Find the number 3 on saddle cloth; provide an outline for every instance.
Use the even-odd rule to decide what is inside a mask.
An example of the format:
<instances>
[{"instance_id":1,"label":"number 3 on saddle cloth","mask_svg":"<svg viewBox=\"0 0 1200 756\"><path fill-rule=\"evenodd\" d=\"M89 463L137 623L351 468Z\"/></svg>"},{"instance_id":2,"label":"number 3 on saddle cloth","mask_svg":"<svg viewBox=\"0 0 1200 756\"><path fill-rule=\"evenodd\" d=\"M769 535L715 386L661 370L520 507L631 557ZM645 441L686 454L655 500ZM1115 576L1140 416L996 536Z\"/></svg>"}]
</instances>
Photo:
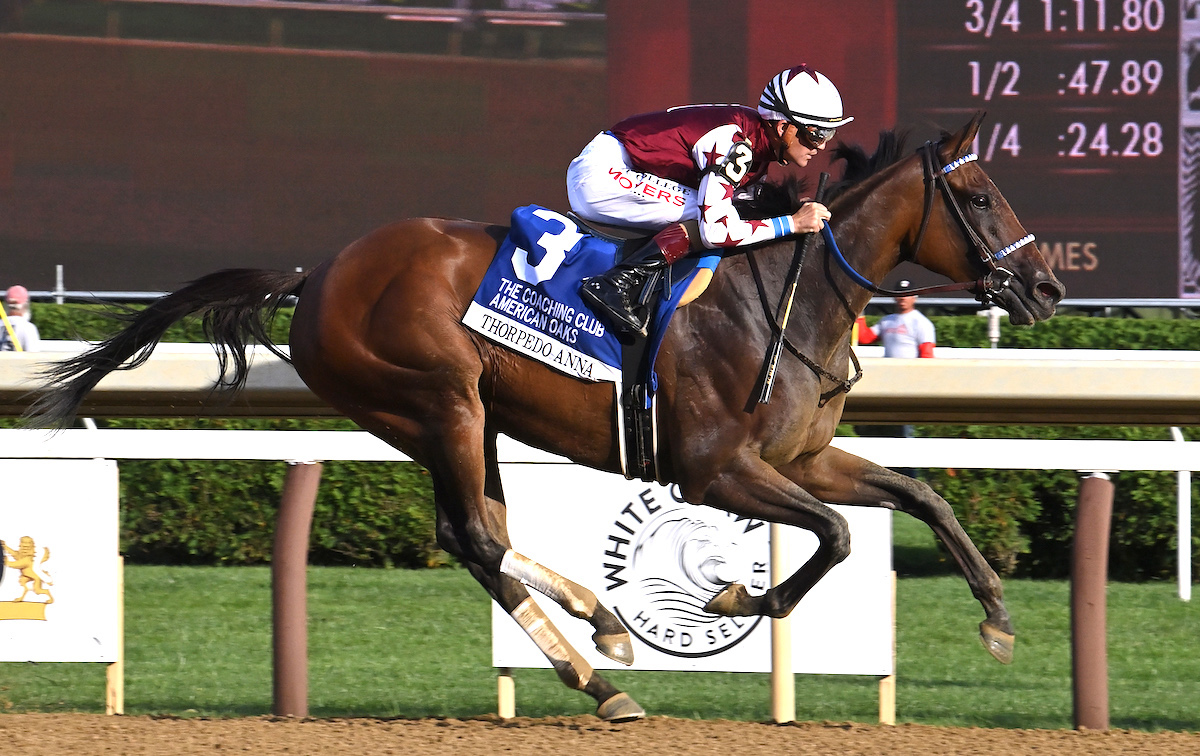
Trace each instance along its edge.
<instances>
[{"instance_id":1,"label":"number 3 on saddle cloth","mask_svg":"<svg viewBox=\"0 0 1200 756\"><path fill-rule=\"evenodd\" d=\"M624 475L655 480L656 423L653 410L657 379L653 366L667 326L689 285L700 270L714 270L721 256L687 257L674 264L654 302L648 337L624 346L578 296L582 279L610 270L623 252L637 250L645 239L622 241L594 234L571 218L537 205L516 208L511 216L511 226L461 322L492 341L571 376L588 381L613 383L622 408L617 417Z\"/></svg>"}]
</instances>

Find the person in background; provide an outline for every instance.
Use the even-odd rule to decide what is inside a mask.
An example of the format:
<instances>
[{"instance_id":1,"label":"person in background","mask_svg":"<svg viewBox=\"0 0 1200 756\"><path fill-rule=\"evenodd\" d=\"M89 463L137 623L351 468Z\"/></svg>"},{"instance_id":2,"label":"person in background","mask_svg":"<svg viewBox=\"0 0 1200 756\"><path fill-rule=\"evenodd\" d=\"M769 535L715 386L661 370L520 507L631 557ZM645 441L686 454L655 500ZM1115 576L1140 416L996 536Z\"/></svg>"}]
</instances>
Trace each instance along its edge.
<instances>
[{"instance_id":1,"label":"person in background","mask_svg":"<svg viewBox=\"0 0 1200 756\"><path fill-rule=\"evenodd\" d=\"M857 323L858 342L865 345L881 341L885 358L933 358L936 341L936 329L932 322L915 308L917 297L913 295L895 297L896 312L885 316L873 326L868 327L863 317L859 316ZM890 425L872 425L856 426L855 430L860 436L913 438L914 426L905 424L900 426ZM915 478L915 472L908 467L897 471ZM912 285L908 280L899 281L900 289L906 289Z\"/></svg>"},{"instance_id":2,"label":"person in background","mask_svg":"<svg viewBox=\"0 0 1200 756\"><path fill-rule=\"evenodd\" d=\"M917 297L913 295L895 297L896 312L885 316L876 324L868 328L862 315L858 320L858 336L860 344L869 345L881 339L885 358L932 358L936 341L936 330L932 322L915 308ZM907 288L911 285L909 281L899 281L900 288Z\"/></svg>"},{"instance_id":3,"label":"person in background","mask_svg":"<svg viewBox=\"0 0 1200 756\"><path fill-rule=\"evenodd\" d=\"M31 322L29 294L25 286L13 285L4 294L4 305L5 317L0 328L0 351L17 351L34 352L40 350L40 335L36 326Z\"/></svg>"}]
</instances>

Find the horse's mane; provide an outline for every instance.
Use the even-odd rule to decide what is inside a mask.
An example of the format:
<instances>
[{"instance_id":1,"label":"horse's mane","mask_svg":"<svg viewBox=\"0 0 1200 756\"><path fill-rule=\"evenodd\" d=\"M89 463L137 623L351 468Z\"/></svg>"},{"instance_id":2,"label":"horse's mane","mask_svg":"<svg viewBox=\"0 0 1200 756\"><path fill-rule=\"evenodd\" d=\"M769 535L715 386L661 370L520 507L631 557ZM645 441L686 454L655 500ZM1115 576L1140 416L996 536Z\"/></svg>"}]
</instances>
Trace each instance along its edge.
<instances>
[{"instance_id":1,"label":"horse's mane","mask_svg":"<svg viewBox=\"0 0 1200 756\"><path fill-rule=\"evenodd\" d=\"M827 186L824 203L828 205L847 190L899 161L907 155L908 131L886 130L880 132L878 144L874 153L869 157L861 146L838 143L833 152L832 161L844 161L845 165L841 178ZM808 188L808 182L804 178L790 177L781 182L763 182L757 193L752 199L736 203L743 218L764 218L790 214L798 208L800 199Z\"/></svg>"}]
</instances>

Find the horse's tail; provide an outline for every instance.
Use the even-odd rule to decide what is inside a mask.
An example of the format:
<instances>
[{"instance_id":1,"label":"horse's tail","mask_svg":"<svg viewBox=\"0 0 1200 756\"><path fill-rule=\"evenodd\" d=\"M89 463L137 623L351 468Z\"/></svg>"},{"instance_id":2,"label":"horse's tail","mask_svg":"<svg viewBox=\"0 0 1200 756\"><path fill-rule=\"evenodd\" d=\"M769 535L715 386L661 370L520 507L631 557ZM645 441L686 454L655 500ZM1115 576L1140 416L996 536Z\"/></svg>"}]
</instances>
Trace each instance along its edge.
<instances>
[{"instance_id":1,"label":"horse's tail","mask_svg":"<svg viewBox=\"0 0 1200 756\"><path fill-rule=\"evenodd\" d=\"M27 414L30 424L39 427L62 427L71 422L87 394L111 371L133 369L145 363L169 327L186 316L201 315L205 336L216 348L219 364L218 389L237 390L246 383L249 364L246 349L250 341L260 343L285 361L291 359L274 344L269 334L269 325L288 295L298 295L309 273L245 269L227 269L205 276L137 311L130 311L114 316L128 324L124 329L78 356L53 364L42 373L46 381Z\"/></svg>"}]
</instances>

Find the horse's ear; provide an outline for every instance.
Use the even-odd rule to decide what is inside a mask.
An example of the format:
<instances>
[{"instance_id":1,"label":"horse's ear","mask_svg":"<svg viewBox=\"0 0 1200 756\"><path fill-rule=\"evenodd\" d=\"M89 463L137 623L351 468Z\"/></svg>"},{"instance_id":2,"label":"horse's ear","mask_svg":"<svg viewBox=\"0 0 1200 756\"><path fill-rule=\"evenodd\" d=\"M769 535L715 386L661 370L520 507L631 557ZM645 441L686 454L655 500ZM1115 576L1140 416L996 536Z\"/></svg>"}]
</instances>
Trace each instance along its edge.
<instances>
[{"instance_id":1,"label":"horse's ear","mask_svg":"<svg viewBox=\"0 0 1200 756\"><path fill-rule=\"evenodd\" d=\"M943 148L945 152L943 159L947 162L968 153L980 127L986 115L986 111L977 111L972 118L962 129L943 140Z\"/></svg>"}]
</instances>

